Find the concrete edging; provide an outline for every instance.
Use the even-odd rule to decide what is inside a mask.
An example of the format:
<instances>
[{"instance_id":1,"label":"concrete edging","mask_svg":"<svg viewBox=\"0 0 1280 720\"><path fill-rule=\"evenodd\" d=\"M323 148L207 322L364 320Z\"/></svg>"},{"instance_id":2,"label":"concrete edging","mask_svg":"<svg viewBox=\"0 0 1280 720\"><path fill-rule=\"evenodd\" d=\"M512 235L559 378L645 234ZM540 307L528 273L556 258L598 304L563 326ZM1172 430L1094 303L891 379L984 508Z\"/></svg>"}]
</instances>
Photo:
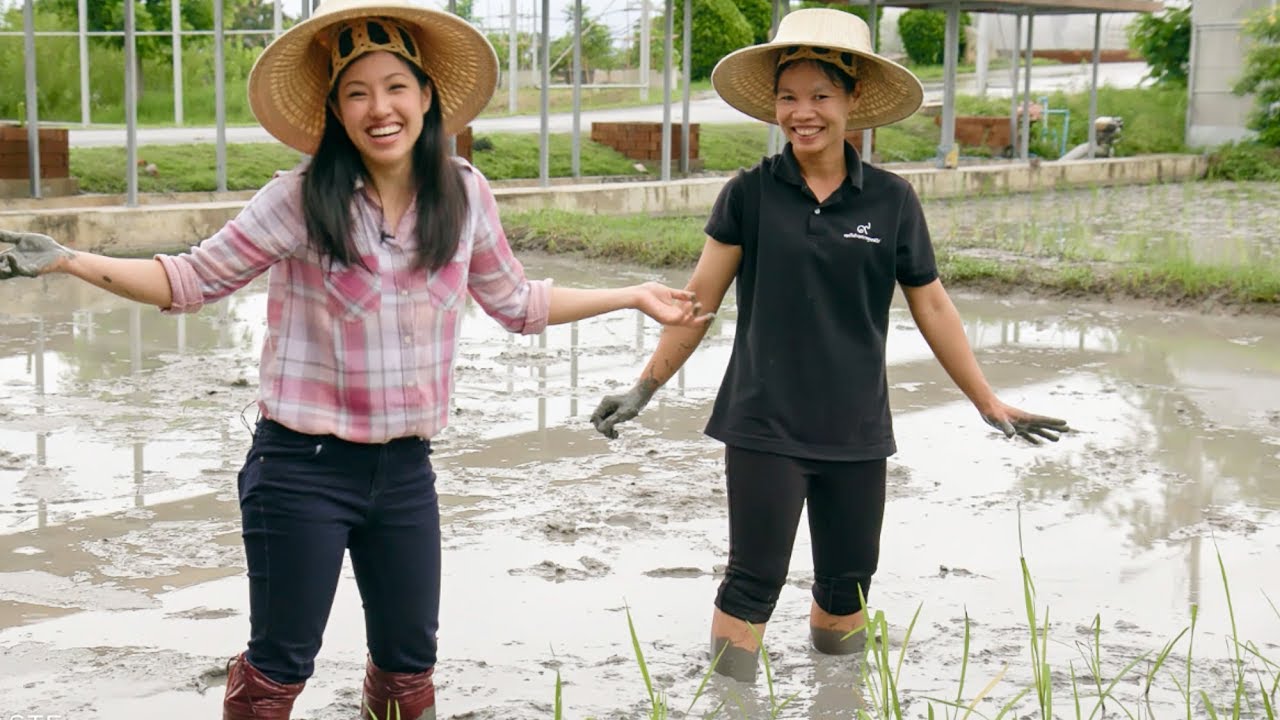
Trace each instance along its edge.
<instances>
[{"instance_id":1,"label":"concrete edging","mask_svg":"<svg viewBox=\"0 0 1280 720\"><path fill-rule=\"evenodd\" d=\"M180 252L213 234L238 213L252 193L237 193L222 197L203 192L184 202L147 202L138 207L96 206L80 202L71 207L55 206L59 199L0 211L0 227L11 230L42 232L69 246L93 252L125 256L144 256L159 252ZM1201 155L1154 155L1125 158L1051 163L973 166L950 170L927 168L891 168L914 186L923 200L1007 193L1020 193L1069 188L1185 181L1203 178L1208 160ZM704 213L710 209L729 175L658 182L618 182L540 187L495 187L495 194L502 211L552 209L595 214L659 214ZM182 196L166 196L176 201Z\"/></svg>"}]
</instances>

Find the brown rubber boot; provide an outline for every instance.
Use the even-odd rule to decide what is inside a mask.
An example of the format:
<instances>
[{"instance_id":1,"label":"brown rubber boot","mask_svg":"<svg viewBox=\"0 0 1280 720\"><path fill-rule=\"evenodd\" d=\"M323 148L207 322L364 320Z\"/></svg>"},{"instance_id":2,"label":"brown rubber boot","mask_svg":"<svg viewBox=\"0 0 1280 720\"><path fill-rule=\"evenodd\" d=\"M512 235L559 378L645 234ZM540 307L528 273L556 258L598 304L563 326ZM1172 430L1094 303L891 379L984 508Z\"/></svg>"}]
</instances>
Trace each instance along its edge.
<instances>
[{"instance_id":1,"label":"brown rubber boot","mask_svg":"<svg viewBox=\"0 0 1280 720\"><path fill-rule=\"evenodd\" d=\"M377 667L371 658L367 660L364 684L362 715L368 716L370 710L380 720L435 720L435 690L432 678L434 668L420 673L399 673L384 671Z\"/></svg>"},{"instance_id":2,"label":"brown rubber boot","mask_svg":"<svg viewBox=\"0 0 1280 720\"><path fill-rule=\"evenodd\" d=\"M280 684L268 678L250 664L242 653L228 661L228 672L222 720L288 720L295 700L306 683Z\"/></svg>"}]
</instances>

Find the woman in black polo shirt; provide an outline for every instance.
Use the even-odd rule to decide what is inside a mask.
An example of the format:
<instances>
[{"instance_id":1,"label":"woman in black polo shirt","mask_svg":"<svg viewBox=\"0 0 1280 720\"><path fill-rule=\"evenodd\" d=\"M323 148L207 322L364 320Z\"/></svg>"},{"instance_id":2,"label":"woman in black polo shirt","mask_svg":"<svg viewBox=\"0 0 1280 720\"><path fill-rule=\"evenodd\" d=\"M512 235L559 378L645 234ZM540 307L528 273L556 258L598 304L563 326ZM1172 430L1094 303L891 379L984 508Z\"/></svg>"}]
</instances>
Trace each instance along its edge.
<instances>
[{"instance_id":1,"label":"woman in black polo shirt","mask_svg":"<svg viewBox=\"0 0 1280 720\"><path fill-rule=\"evenodd\" d=\"M706 308L718 308L732 280L737 279L738 317L734 348L706 432L725 443L730 533L729 567L717 594L712 626L712 657L724 650L716 670L742 680L754 679L759 642L784 582L801 509L807 500L815 569L810 625L813 647L823 653L842 654L856 651L860 643L844 637L864 623L862 602L877 566L885 496L886 458L896 452L886 383L885 344L894 285L901 285L916 323L946 372L992 426L1030 441L1057 440L1065 421L1030 414L1001 402L989 386L969 346L960 318L939 279L925 219L916 193L903 178L865 163L845 140L846 131L890 124L915 113L922 101L922 86L911 72L873 52L865 22L837 9L804 9L785 15L774 41L730 53L712 71L713 86L730 105L758 119L779 125L789 140L783 152L734 177L724 186L705 228L708 238L688 287ZM633 418L691 355L706 328L666 328L641 378L626 395L605 397L591 419L601 433L616 438L616 424Z\"/></svg>"}]
</instances>

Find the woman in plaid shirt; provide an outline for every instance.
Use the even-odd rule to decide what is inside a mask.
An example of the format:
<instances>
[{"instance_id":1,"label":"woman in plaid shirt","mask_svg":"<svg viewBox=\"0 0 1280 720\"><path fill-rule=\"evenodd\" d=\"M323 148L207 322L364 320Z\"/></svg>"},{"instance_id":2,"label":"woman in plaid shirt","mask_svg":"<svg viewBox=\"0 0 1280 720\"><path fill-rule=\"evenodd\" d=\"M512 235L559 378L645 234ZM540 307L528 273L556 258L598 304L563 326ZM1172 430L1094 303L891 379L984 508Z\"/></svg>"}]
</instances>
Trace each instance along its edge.
<instances>
[{"instance_id":1,"label":"woman in plaid shirt","mask_svg":"<svg viewBox=\"0 0 1280 720\"><path fill-rule=\"evenodd\" d=\"M456 16L392 0L331 0L264 50L249 79L251 106L262 125L281 141L311 156L310 162L274 178L218 233L182 255L143 260L113 258L69 250L44 235L0 232L0 239L15 245L0 256L0 278L64 272L127 298L174 312L195 312L269 271L267 330L260 366L259 423L238 481L250 590L249 648L230 663L223 718L285 718L313 669L347 549L365 607L368 654L363 703L382 717L395 704L401 719L433 718L440 579L440 531L429 440L446 424L455 352L466 295L511 332L537 334L550 325L635 307L665 325L704 326L708 320L690 293L653 283L612 290L567 289L528 279L508 245L488 182L470 163L449 156L447 138L463 128L486 104L495 88L497 64L493 49L479 32Z\"/></svg>"}]
</instances>

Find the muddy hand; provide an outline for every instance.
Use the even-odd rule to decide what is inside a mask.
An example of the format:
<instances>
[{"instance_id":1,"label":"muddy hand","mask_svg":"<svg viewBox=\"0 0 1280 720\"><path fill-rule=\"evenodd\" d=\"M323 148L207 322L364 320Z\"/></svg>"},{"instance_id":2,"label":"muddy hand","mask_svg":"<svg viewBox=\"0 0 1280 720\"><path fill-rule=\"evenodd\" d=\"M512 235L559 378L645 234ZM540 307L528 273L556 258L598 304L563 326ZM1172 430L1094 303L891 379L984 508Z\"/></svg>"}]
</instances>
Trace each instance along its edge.
<instances>
[{"instance_id":1,"label":"muddy hand","mask_svg":"<svg viewBox=\"0 0 1280 720\"><path fill-rule=\"evenodd\" d=\"M1057 442L1061 434L1071 430L1065 420L1027 413L1023 411L1007 407L999 411L983 414L983 419L992 426L1000 430L1009 438L1017 436L1033 444L1040 444L1042 439Z\"/></svg>"},{"instance_id":2,"label":"muddy hand","mask_svg":"<svg viewBox=\"0 0 1280 720\"><path fill-rule=\"evenodd\" d=\"M35 233L22 233L0 230L0 242L14 245L0 254L0 280L21 276L26 277L36 277L56 269L68 258L74 256L74 252L58 243L50 237Z\"/></svg>"},{"instance_id":3,"label":"muddy hand","mask_svg":"<svg viewBox=\"0 0 1280 720\"><path fill-rule=\"evenodd\" d=\"M596 430L611 439L616 439L618 435L615 425L635 418L652 397L658 386L653 380L645 379L637 382L626 394L605 396L591 417L591 421Z\"/></svg>"},{"instance_id":4,"label":"muddy hand","mask_svg":"<svg viewBox=\"0 0 1280 720\"><path fill-rule=\"evenodd\" d=\"M703 313L703 307L693 292L673 289L656 282L648 282L635 288L637 294L636 307L650 317L665 325L685 326L694 327L706 325L714 318L714 313Z\"/></svg>"}]
</instances>

